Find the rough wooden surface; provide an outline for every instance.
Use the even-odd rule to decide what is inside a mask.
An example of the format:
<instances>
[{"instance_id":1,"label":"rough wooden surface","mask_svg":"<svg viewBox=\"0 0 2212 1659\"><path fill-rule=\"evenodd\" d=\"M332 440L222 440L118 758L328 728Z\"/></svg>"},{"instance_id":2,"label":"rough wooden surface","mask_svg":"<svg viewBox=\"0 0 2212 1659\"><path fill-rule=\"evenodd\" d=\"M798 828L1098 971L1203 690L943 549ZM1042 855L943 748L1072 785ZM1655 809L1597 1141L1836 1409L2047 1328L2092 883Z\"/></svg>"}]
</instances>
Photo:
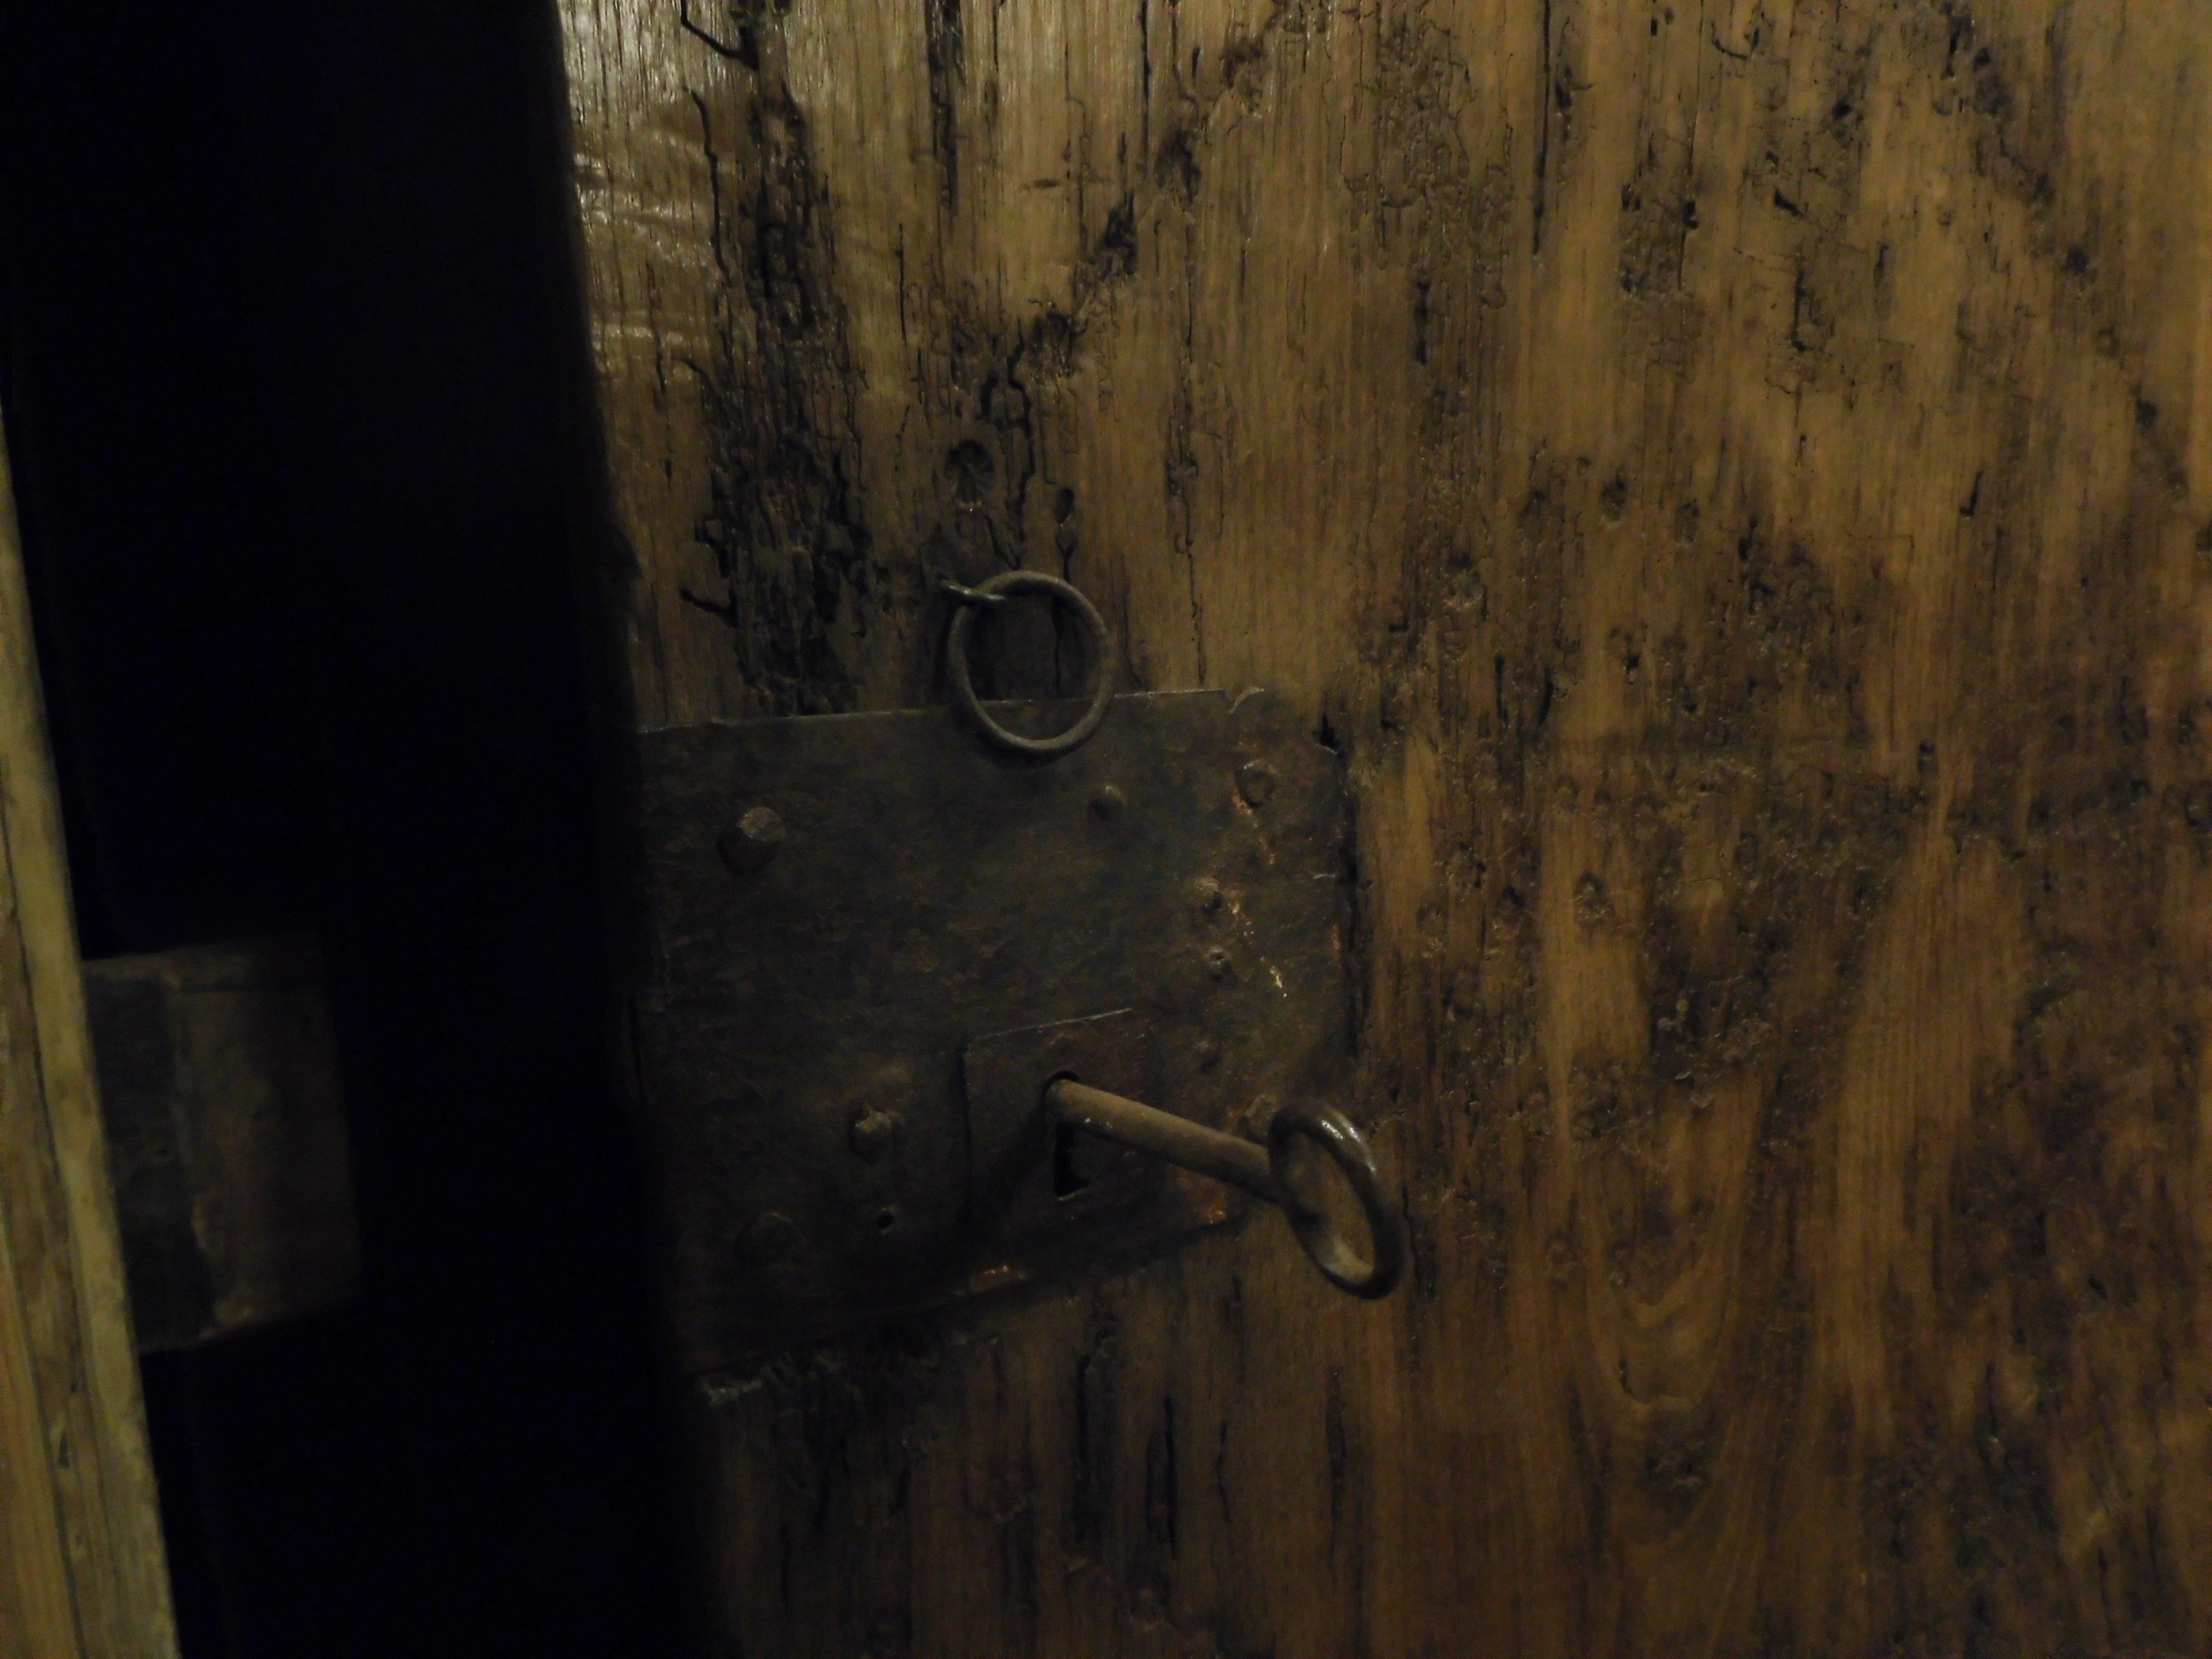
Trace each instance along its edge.
<instances>
[{"instance_id":1,"label":"rough wooden surface","mask_svg":"<svg viewBox=\"0 0 2212 1659\"><path fill-rule=\"evenodd\" d=\"M0 445L0 1656L11 1659L158 1659L175 1653L165 1561L86 1023L63 848L3 443Z\"/></svg>"},{"instance_id":2,"label":"rough wooden surface","mask_svg":"<svg viewBox=\"0 0 2212 1659\"><path fill-rule=\"evenodd\" d=\"M142 1353L198 1346L222 1336L341 1306L358 1291L361 1266L347 1130L321 953L312 937L289 936L101 959L85 964L88 1011L137 1344Z\"/></svg>"},{"instance_id":3,"label":"rough wooden surface","mask_svg":"<svg viewBox=\"0 0 2212 1659\"><path fill-rule=\"evenodd\" d=\"M580 205L617 520L597 591L635 724L933 701L939 580L1018 563L1067 572L1102 604L1138 685L1276 685L1346 746L1358 790L1364 957L1358 1100L1404 1181L1418 1263L1410 1295L1380 1310L1329 1298L1268 1230L702 1389L717 1626L733 1655L2201 1654L2212 1639L2212 1125L2203 1063L2212 983L2211 10L2166 0L563 0Z\"/></svg>"}]
</instances>

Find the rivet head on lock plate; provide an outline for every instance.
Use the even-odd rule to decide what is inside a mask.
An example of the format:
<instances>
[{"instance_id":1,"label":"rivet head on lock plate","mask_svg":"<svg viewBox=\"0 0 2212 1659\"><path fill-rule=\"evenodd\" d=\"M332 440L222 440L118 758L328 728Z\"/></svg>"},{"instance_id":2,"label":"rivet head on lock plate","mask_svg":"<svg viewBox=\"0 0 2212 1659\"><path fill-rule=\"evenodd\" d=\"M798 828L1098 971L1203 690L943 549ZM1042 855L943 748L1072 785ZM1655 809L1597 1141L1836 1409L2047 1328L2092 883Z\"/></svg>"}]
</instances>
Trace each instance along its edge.
<instances>
[{"instance_id":1,"label":"rivet head on lock plate","mask_svg":"<svg viewBox=\"0 0 2212 1659\"><path fill-rule=\"evenodd\" d=\"M787 1259L798 1242L797 1228L789 1217L780 1212L770 1211L758 1217L744 1231L740 1240L740 1251L746 1260L758 1265L765 1266Z\"/></svg>"},{"instance_id":2,"label":"rivet head on lock plate","mask_svg":"<svg viewBox=\"0 0 2212 1659\"><path fill-rule=\"evenodd\" d=\"M775 858L788 837L782 817L770 807L755 806L743 814L737 824L720 836L718 848L725 863L736 873L749 873L763 868Z\"/></svg>"},{"instance_id":3,"label":"rivet head on lock plate","mask_svg":"<svg viewBox=\"0 0 2212 1659\"><path fill-rule=\"evenodd\" d=\"M889 1152L898 1135L902 1122L897 1114L882 1110L864 1110L855 1115L848 1133L848 1140L854 1152L865 1160L874 1162Z\"/></svg>"}]
</instances>

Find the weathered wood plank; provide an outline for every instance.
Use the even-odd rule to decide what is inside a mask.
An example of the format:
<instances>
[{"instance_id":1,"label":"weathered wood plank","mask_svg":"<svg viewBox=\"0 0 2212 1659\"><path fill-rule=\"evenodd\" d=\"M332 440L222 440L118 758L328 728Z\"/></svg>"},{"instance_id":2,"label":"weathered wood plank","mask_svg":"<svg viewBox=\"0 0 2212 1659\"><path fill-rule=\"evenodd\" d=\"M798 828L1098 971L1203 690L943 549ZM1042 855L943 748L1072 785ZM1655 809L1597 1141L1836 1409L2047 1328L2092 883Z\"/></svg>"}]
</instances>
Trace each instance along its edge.
<instances>
[{"instance_id":1,"label":"weathered wood plank","mask_svg":"<svg viewBox=\"0 0 2212 1659\"><path fill-rule=\"evenodd\" d=\"M0 443L0 1654L40 1659L159 1659L175 1651L165 1562L91 1059L64 854L4 447Z\"/></svg>"},{"instance_id":2,"label":"weathered wood plank","mask_svg":"<svg viewBox=\"0 0 2212 1659\"><path fill-rule=\"evenodd\" d=\"M1385 1123L1418 1240L1414 1292L1388 1313L1329 1303L1260 1228L1146 1267L714 1384L701 1402L723 1629L747 1651L931 1655L2200 1653L2212 1640L2212 1116L2203 1062L2212 1000L2212 11L2142 0L1346 0L860 5L798 0L563 0L581 210L617 514L602 576L636 723L933 701L939 581L1024 562L1071 574L1113 618L1133 684L1281 687L1347 746L1358 792L1366 953L1359 1111Z\"/></svg>"},{"instance_id":3,"label":"weathered wood plank","mask_svg":"<svg viewBox=\"0 0 2212 1659\"><path fill-rule=\"evenodd\" d=\"M179 1348L343 1305L358 1291L361 1265L348 1138L321 954L313 939L298 936L189 947L86 963L88 1011L137 1344L142 1352Z\"/></svg>"}]
</instances>

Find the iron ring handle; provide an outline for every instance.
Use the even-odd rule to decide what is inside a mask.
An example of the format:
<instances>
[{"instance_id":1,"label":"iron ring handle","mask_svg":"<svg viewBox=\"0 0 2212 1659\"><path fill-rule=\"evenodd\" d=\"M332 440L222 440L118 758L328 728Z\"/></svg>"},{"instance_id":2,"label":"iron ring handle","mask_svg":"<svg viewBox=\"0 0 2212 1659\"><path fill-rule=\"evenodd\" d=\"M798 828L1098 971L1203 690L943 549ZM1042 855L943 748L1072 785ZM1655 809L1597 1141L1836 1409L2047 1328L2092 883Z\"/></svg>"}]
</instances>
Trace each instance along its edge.
<instances>
[{"instance_id":1,"label":"iron ring handle","mask_svg":"<svg viewBox=\"0 0 2212 1659\"><path fill-rule=\"evenodd\" d=\"M1325 1278L1343 1291L1364 1299L1381 1299L1395 1290L1401 1276L1405 1253L1402 1230L1397 1212L1387 1201L1371 1149L1356 1127L1337 1108L1297 1106L1279 1109L1267 1130L1268 1159L1278 1202L1302 1249ZM1358 1200L1370 1235L1370 1258L1364 1263L1323 1207L1301 1190L1293 1175L1297 1145L1302 1139L1316 1145L1336 1164Z\"/></svg>"},{"instance_id":2,"label":"iron ring handle","mask_svg":"<svg viewBox=\"0 0 2212 1659\"><path fill-rule=\"evenodd\" d=\"M1036 758L1051 758L1073 750L1096 733L1107 714L1112 695L1110 637L1103 617L1088 599L1071 583L1039 571L1017 570L1001 573L972 589L949 583L945 586L957 603L946 637L947 667L956 702L988 742L1006 751ZM1091 648L1095 683L1084 714L1067 729L1048 738L1030 738L1007 729L989 715L975 690L969 659L975 612L1023 594L1037 594L1064 605L1078 617Z\"/></svg>"}]
</instances>

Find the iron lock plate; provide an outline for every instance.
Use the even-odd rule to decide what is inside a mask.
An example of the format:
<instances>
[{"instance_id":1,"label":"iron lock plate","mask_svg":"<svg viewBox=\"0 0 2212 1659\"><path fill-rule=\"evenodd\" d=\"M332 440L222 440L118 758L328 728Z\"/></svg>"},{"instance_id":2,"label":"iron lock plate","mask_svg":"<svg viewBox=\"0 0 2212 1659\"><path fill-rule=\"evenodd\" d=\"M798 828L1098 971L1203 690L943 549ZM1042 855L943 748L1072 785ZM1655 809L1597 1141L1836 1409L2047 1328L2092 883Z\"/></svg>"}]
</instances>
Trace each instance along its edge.
<instances>
[{"instance_id":1,"label":"iron lock plate","mask_svg":"<svg viewBox=\"0 0 2212 1659\"><path fill-rule=\"evenodd\" d=\"M1124 695L1086 747L1043 763L990 750L945 709L668 727L645 735L639 814L649 959L634 1006L639 1087L660 1162L678 1343L690 1368L705 1369L1188 1233L1230 1212L1219 1194L1093 1152L1091 1169L1069 1170L1041 1115L1042 1066L1089 1070L1099 1085L1156 1095L1200 1123L1240 1127L1255 1100L1340 1094L1348 1069L1346 800L1340 762L1271 693Z\"/></svg>"}]
</instances>

